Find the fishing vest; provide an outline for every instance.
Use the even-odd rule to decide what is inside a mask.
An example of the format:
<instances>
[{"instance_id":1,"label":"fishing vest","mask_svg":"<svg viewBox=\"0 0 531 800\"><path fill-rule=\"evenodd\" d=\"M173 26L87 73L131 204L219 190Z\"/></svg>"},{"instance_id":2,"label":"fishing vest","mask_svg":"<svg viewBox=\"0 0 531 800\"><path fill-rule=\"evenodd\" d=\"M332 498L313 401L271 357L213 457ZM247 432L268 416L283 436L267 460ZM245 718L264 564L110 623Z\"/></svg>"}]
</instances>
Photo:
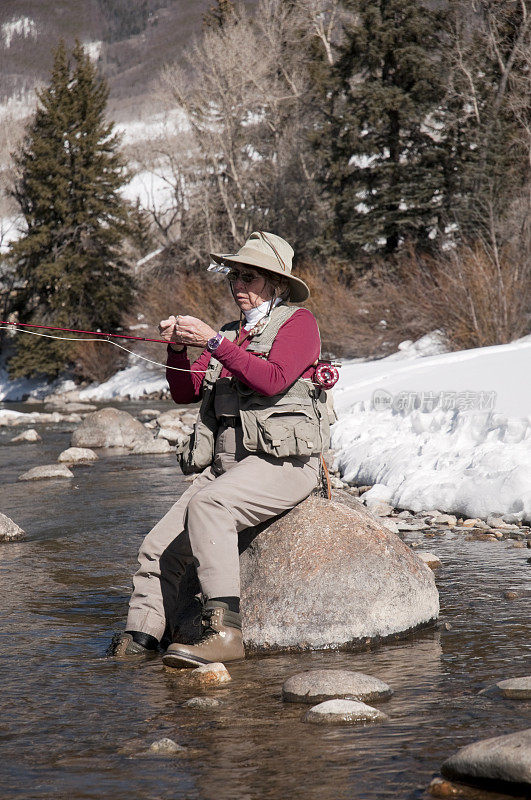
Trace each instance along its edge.
<instances>
[{"instance_id":1,"label":"fishing vest","mask_svg":"<svg viewBox=\"0 0 531 800\"><path fill-rule=\"evenodd\" d=\"M260 453L281 458L293 456L308 456L326 451L329 447L331 415L326 391L309 380L300 378L284 391L273 396L261 395L233 376L230 380L237 395L237 406L243 433L243 446L251 453ZM213 356L210 360L203 382L202 401L197 421L192 434L177 450L179 463L184 474L200 472L211 464L214 458L216 434L221 423L215 412L214 405L216 386L223 367ZM247 348L248 352L267 359L279 329L298 309L279 304L270 315L259 322ZM223 335L230 341L235 341L239 331L239 322L233 322L221 328Z\"/></svg>"}]
</instances>

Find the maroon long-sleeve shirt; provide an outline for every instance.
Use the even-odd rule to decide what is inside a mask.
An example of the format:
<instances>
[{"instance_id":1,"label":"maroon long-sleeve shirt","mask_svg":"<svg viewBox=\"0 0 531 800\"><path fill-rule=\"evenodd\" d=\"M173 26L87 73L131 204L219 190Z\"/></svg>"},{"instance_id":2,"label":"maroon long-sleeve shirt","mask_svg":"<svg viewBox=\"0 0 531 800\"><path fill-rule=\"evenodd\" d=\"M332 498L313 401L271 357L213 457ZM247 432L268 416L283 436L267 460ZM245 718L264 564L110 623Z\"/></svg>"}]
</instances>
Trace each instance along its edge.
<instances>
[{"instance_id":1,"label":"maroon long-sleeve shirt","mask_svg":"<svg viewBox=\"0 0 531 800\"><path fill-rule=\"evenodd\" d=\"M223 366L220 377L234 376L260 394L266 396L272 396L288 388L300 377L313 379L314 370L313 366L320 354L320 337L317 323L312 313L305 309L299 309L279 328L267 360L246 351L253 335L246 335L240 344L223 339L215 353L215 357ZM191 366L186 349L178 353L168 347L167 366L192 370L188 372L180 372L170 369L165 370L173 400L180 404L192 403L200 399L204 374L212 356L206 348Z\"/></svg>"}]
</instances>

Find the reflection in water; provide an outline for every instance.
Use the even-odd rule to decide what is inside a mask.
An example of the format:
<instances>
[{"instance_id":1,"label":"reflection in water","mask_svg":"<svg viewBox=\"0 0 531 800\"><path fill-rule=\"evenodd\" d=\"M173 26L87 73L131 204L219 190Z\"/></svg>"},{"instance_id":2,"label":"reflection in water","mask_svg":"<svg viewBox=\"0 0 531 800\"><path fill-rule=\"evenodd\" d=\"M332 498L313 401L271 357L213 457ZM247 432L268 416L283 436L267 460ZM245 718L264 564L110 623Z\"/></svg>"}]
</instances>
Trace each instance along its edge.
<instances>
[{"instance_id":1,"label":"reflection in water","mask_svg":"<svg viewBox=\"0 0 531 800\"><path fill-rule=\"evenodd\" d=\"M448 532L429 540L429 548L441 557L444 567L437 575L443 615L452 629L421 632L409 640L358 653L311 653L257 657L229 666L233 681L216 689L199 690L190 683L189 673L164 670L159 657L143 663L117 663L103 657L112 631L122 627L138 547L144 535L186 486L171 456L139 457L105 453L93 467L74 468L75 480L19 484L15 477L29 467L55 460L70 438L66 432L43 430L44 445L10 446L5 443L13 431L0 430L2 474L0 508L30 532L30 541L0 546L2 658L2 711L0 723L2 798L160 798L210 800L300 797L323 800L421 797L445 757L459 746L477 738L507 733L530 725L529 704L478 696L478 690L499 679L529 672L525 659L529 638L529 595L509 602L502 595L507 587L528 591L528 551L512 549L505 543L468 542ZM395 696L379 705L391 718L387 724L358 728L322 728L300 722L306 707L280 701L282 681L296 672L313 668L349 668L373 674L393 686ZM187 748L174 758L142 755L153 740L167 735ZM219 697L221 706L203 711L180 706L184 700L199 693Z\"/></svg>"}]
</instances>

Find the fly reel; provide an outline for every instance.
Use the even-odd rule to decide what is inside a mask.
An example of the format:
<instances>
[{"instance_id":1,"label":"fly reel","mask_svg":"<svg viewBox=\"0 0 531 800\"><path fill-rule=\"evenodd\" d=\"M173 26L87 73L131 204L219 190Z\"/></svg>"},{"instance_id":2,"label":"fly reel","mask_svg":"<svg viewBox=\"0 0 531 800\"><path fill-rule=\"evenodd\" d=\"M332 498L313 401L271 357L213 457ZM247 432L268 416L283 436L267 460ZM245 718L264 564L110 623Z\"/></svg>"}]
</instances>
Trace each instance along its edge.
<instances>
[{"instance_id":1,"label":"fly reel","mask_svg":"<svg viewBox=\"0 0 531 800\"><path fill-rule=\"evenodd\" d=\"M339 380L339 373L338 368L340 364L333 362L318 362L314 372L313 382L324 389L327 390L331 389Z\"/></svg>"}]
</instances>

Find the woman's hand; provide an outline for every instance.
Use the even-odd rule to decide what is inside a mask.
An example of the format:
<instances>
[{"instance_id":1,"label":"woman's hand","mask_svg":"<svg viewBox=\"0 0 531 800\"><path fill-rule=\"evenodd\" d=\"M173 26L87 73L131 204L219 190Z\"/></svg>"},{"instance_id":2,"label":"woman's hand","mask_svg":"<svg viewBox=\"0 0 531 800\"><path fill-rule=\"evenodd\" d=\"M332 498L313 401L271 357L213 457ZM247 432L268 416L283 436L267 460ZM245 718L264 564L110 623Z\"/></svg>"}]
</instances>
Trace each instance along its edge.
<instances>
[{"instance_id":1,"label":"woman's hand","mask_svg":"<svg viewBox=\"0 0 531 800\"><path fill-rule=\"evenodd\" d=\"M212 338L218 333L205 323L195 317L189 316L180 316L176 317L172 315L166 320L161 321L159 328L161 336L170 343L173 343L204 348L210 338Z\"/></svg>"}]
</instances>

